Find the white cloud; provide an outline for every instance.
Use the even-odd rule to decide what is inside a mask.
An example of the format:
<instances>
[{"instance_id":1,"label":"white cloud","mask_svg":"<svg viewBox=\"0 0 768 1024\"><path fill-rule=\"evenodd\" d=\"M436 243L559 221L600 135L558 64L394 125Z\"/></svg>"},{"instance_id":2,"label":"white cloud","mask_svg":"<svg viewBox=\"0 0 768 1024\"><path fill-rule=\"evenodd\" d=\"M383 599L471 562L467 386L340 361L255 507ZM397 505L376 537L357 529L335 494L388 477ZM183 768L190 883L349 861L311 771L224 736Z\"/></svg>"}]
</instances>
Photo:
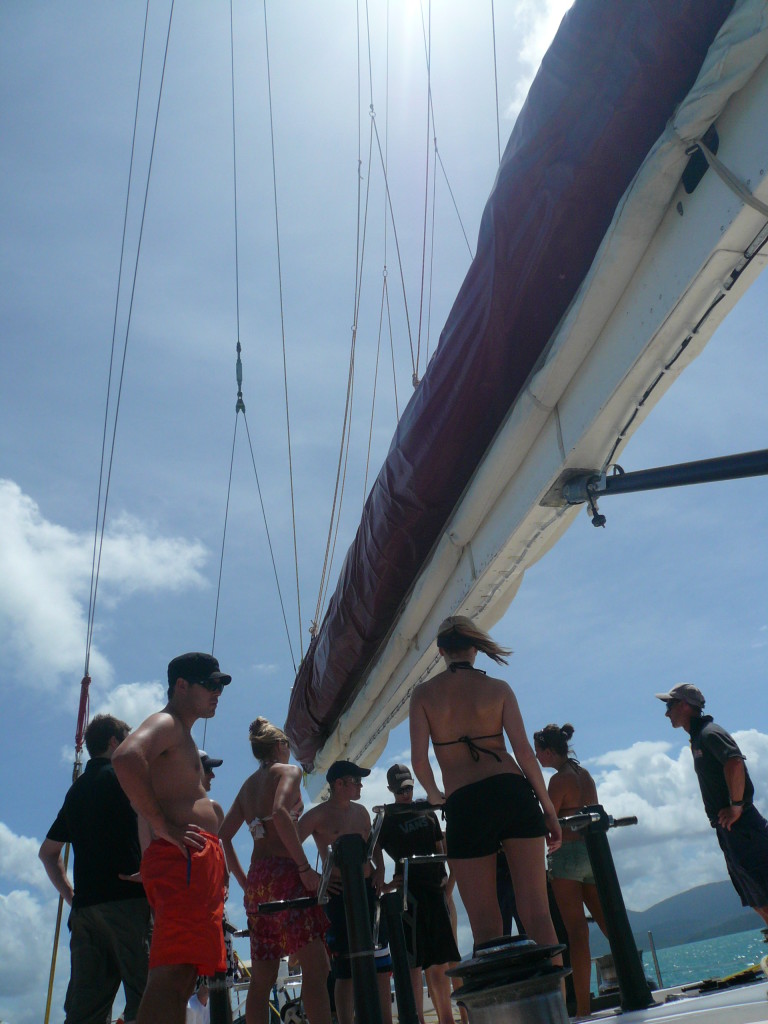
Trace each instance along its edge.
<instances>
[{"instance_id":1,"label":"white cloud","mask_svg":"<svg viewBox=\"0 0 768 1024\"><path fill-rule=\"evenodd\" d=\"M638 742L626 749L609 752L588 762L597 783L600 802L614 818L637 815L638 825L611 831L609 836L626 902L631 909L644 909L660 900L694 886L727 878L725 864L714 834L705 815L688 744L674 752L673 744L665 742ZM768 736L754 730L733 733L745 756L756 788L755 803L763 813L768 806Z\"/></svg>"},{"instance_id":2,"label":"white cloud","mask_svg":"<svg viewBox=\"0 0 768 1024\"><path fill-rule=\"evenodd\" d=\"M32 684L51 689L58 684L60 675L76 676L82 671L93 540L85 533L77 533L44 519L37 504L11 480L0 480L0 518L4 526L0 538L0 647ZM190 586L201 586L204 582L200 572L207 553L201 542L153 536L147 528L134 519L125 515L113 520L104 544L100 592L106 604L115 604L120 598L138 591L176 590ZM94 644L90 664L92 676L108 680L113 676L108 662Z\"/></svg>"},{"instance_id":3,"label":"white cloud","mask_svg":"<svg viewBox=\"0 0 768 1024\"><path fill-rule=\"evenodd\" d=\"M94 714L110 714L126 722L134 729L150 715L164 707L167 701L166 688L160 682L135 682L121 685L104 695L98 695L97 702L91 701L95 708Z\"/></svg>"},{"instance_id":4,"label":"white cloud","mask_svg":"<svg viewBox=\"0 0 768 1024\"><path fill-rule=\"evenodd\" d=\"M515 7L515 19L520 27L521 37L519 60L525 71L523 77L519 78L515 85L514 95L505 113L506 117L514 120L522 107L532 82L565 14L572 7L573 0L519 0Z\"/></svg>"},{"instance_id":5,"label":"white cloud","mask_svg":"<svg viewBox=\"0 0 768 1024\"><path fill-rule=\"evenodd\" d=\"M0 1001L0 1019L18 1024L36 1024L43 1016L53 941L56 900L44 904L26 891L15 890L6 895L0 894ZM53 1007L61 1006L69 972L65 944L59 950L60 966L57 973ZM60 1013L54 1013L53 1020L60 1019Z\"/></svg>"},{"instance_id":6,"label":"white cloud","mask_svg":"<svg viewBox=\"0 0 768 1024\"><path fill-rule=\"evenodd\" d=\"M15 835L4 822L0 822L0 876L14 884L33 885L44 890L50 888L50 884L38 856L40 841L34 838Z\"/></svg>"}]
</instances>

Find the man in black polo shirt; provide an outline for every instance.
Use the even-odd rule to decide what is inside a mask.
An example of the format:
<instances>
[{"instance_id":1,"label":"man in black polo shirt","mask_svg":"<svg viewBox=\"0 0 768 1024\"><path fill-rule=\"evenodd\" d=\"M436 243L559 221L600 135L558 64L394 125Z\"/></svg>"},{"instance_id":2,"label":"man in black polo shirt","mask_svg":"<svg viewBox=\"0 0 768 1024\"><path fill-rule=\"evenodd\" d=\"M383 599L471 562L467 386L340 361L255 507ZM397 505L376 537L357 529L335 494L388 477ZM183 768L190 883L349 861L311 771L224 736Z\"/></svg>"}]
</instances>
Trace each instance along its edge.
<instances>
[{"instance_id":1,"label":"man in black polo shirt","mask_svg":"<svg viewBox=\"0 0 768 1024\"><path fill-rule=\"evenodd\" d=\"M90 758L82 775L71 786L60 811L40 849L39 856L55 888L72 909L69 917L71 962L71 974L65 1002L66 1024L100 1024L110 1019L112 1006L122 980L126 997L125 1022L134 1022L146 982L151 928L149 906L140 883L127 879L139 871L141 855L137 830L137 817L116 778L111 762L113 753L131 730L127 724L109 715L96 715L83 735ZM68 842L74 850L74 889L68 879L60 852Z\"/></svg>"},{"instance_id":2,"label":"man in black polo shirt","mask_svg":"<svg viewBox=\"0 0 768 1024\"><path fill-rule=\"evenodd\" d=\"M751 906L768 925L768 824L752 803L754 787L744 763L745 758L733 738L708 715L701 715L706 699L697 687L688 683L680 683L667 692L655 695L667 705L666 714L674 728L681 727L690 734L690 744L705 810L723 851L731 880L744 906Z\"/></svg>"}]
</instances>

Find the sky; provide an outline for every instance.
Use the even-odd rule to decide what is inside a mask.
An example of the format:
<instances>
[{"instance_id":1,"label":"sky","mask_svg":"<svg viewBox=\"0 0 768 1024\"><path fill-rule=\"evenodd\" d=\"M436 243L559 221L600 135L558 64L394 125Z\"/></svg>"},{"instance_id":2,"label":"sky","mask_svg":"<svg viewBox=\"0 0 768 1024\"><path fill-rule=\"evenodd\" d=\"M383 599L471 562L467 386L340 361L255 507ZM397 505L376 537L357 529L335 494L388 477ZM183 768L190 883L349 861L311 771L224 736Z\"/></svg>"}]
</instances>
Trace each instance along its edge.
<instances>
[{"instance_id":1,"label":"sky","mask_svg":"<svg viewBox=\"0 0 768 1024\"><path fill-rule=\"evenodd\" d=\"M36 855L70 782L79 685L84 668L99 467L113 326L119 368L128 336L90 658L91 713L111 712L135 725L163 704L166 662L183 650L211 650L233 438L234 455L214 647L232 682L199 744L224 760L211 793L227 808L253 765L246 725L259 714L282 724L297 663L318 598L339 450L356 301L358 214L370 186L360 289L351 438L331 587L359 517L366 486L378 469L411 388L413 368L403 294L421 375L469 264L482 211L498 162L491 5L442 1L431 13L431 91L442 170L435 184L434 252L427 266L419 332L428 133L423 7L411 0L390 3L370 0L370 76L364 5L360 5L360 71L353 4L286 1L268 6L269 80L263 7L234 2L234 73L238 239L236 276L229 6L219 2L175 5L148 190L144 200L170 3L150 4L120 294L118 280L144 22L143 5L9 0L0 8L0 323L0 645L4 707L0 722L0 762L6 782L0 812L0 1020L26 1024L42 1019L57 902ZM716 718L742 743L763 809L768 806L768 731L763 711L768 639L765 479L604 499L607 529L598 531L581 515L558 545L532 569L494 635L515 650L505 675L517 693L529 734L549 722L573 722L575 752L593 773L608 813L639 816L639 825L611 836L627 905L637 910L693 885L726 878L724 864L701 808L685 736L672 730L653 694L686 679L700 685ZM768 280L759 279L652 413L620 457L627 471L761 448L768 426L765 314ZM499 129L503 147L537 66L568 2L495 4ZM396 728L362 795L368 807L385 801L385 768L409 757L407 727ZM244 398L253 462L241 415L235 436L235 345L242 344ZM382 331L374 404L374 377L385 266L393 332ZM68 952L61 946L51 1021L60 1021ZM288 625L289 645L265 534L255 464ZM294 501L291 513L283 361L287 367ZM390 223L385 232L384 159L404 281ZM273 179L268 82L271 88L276 188ZM237 892L229 915L244 922Z\"/></svg>"}]
</instances>

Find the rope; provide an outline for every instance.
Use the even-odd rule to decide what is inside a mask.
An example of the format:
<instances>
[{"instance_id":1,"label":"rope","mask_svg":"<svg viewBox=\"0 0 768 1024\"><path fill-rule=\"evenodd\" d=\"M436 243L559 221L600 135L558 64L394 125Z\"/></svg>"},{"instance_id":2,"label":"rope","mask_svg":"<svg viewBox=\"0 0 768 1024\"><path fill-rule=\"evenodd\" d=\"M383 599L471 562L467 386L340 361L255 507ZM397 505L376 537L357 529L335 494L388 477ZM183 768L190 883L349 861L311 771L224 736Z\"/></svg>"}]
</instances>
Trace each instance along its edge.
<instances>
[{"instance_id":1,"label":"rope","mask_svg":"<svg viewBox=\"0 0 768 1024\"><path fill-rule=\"evenodd\" d=\"M174 4L172 0L169 17L153 132L149 163L143 200L141 219L132 282L117 397L115 407L112 435L102 516L95 575L93 586L87 643L86 660L84 675L88 676L90 649L92 638L101 559L103 551L104 533L117 433L117 429L126 362L141 247L147 207L148 195L156 142L160 108L167 62ZM110 362L110 381L112 367Z\"/></svg>"},{"instance_id":2,"label":"rope","mask_svg":"<svg viewBox=\"0 0 768 1024\"><path fill-rule=\"evenodd\" d=\"M232 160L233 182L233 231L235 271L237 357L236 362L236 379L238 388L237 395L235 422L232 441L224 522L217 587L211 654L215 652L215 643L219 610L225 545L227 529L238 421L237 413L241 411L246 412L242 396L242 373L240 329L239 280L239 233L237 173L236 120L234 55L233 4L231 0L229 6L230 20L230 67L232 110ZM207 723L204 728L204 745Z\"/></svg>"},{"instance_id":3,"label":"rope","mask_svg":"<svg viewBox=\"0 0 768 1024\"><path fill-rule=\"evenodd\" d=\"M500 165L501 161L500 140L500 122L497 67L497 54L495 24L495 19L494 0L491 0L492 35L493 45L493 56L494 76L496 115L497 141L498 161Z\"/></svg>"},{"instance_id":4,"label":"rope","mask_svg":"<svg viewBox=\"0 0 768 1024\"><path fill-rule=\"evenodd\" d=\"M425 368L429 362L429 352L431 329L432 289L433 283L435 224L436 192L436 184L437 176L433 173L432 186L433 187L432 196L430 254L429 281L427 327L427 334L425 358Z\"/></svg>"},{"instance_id":5,"label":"rope","mask_svg":"<svg viewBox=\"0 0 768 1024\"><path fill-rule=\"evenodd\" d=\"M411 358L414 382L418 383L416 360L414 351L403 268L396 223L385 162L373 107L371 105L370 114L384 177L387 204L391 220L402 289L404 308Z\"/></svg>"},{"instance_id":6,"label":"rope","mask_svg":"<svg viewBox=\"0 0 768 1024\"><path fill-rule=\"evenodd\" d=\"M57 959L57 954L62 922L64 901L60 894L58 902L57 913L50 969L45 1012L44 1017L44 1024L48 1024L50 1016ZM64 870L66 874L68 866L70 850L70 844L66 843L64 853Z\"/></svg>"},{"instance_id":7,"label":"rope","mask_svg":"<svg viewBox=\"0 0 768 1024\"><path fill-rule=\"evenodd\" d=\"M420 288L419 317L417 336L416 375L420 364L420 353L423 312L426 257L426 249L429 197L429 148L432 104L431 103L431 0L429 0L428 9L428 29L425 31L424 22L423 2L420 4L422 31L425 36L427 75L427 106L425 175L424 196L424 208Z\"/></svg>"},{"instance_id":8,"label":"rope","mask_svg":"<svg viewBox=\"0 0 768 1024\"><path fill-rule=\"evenodd\" d=\"M287 636L294 673L296 672L296 664L292 646L285 608L278 577L273 547L268 527L262 493L255 461L253 446L246 416L243 409L243 417L246 428L250 454L255 476L260 505L266 533L269 550L277 587L280 606Z\"/></svg>"},{"instance_id":9,"label":"rope","mask_svg":"<svg viewBox=\"0 0 768 1024\"><path fill-rule=\"evenodd\" d=\"M213 633L211 647L211 654L214 654L220 599L224 556L230 501L234 458L238 421L237 414L240 408L236 408L236 412L231 451L224 521L220 557L214 619ZM239 360L240 345L238 341L238 362Z\"/></svg>"},{"instance_id":10,"label":"rope","mask_svg":"<svg viewBox=\"0 0 768 1024\"><path fill-rule=\"evenodd\" d=\"M376 353L372 401L365 469L363 493L363 504L367 496L367 483L369 470L375 407L377 390L379 362L380 354L384 307L386 288L386 272L383 277Z\"/></svg>"},{"instance_id":11,"label":"rope","mask_svg":"<svg viewBox=\"0 0 768 1024\"><path fill-rule=\"evenodd\" d=\"M84 676L88 676L91 645L94 626L97 548L100 556L100 550L98 546L99 520L104 471L112 376L116 342L119 299L122 287L122 278L127 230L127 221L132 181L143 68L146 46L149 0L147 0L144 23L138 85L134 117L128 180L125 202L117 286L114 312L103 429L93 546L91 571L84 671Z\"/></svg>"},{"instance_id":12,"label":"rope","mask_svg":"<svg viewBox=\"0 0 768 1024\"><path fill-rule=\"evenodd\" d=\"M729 189L740 198L744 204L760 212L763 216L768 217L768 205L759 200L735 174L705 145L703 141L699 140L694 144L693 148L698 148L702 153L708 164Z\"/></svg>"},{"instance_id":13,"label":"rope","mask_svg":"<svg viewBox=\"0 0 768 1024\"><path fill-rule=\"evenodd\" d=\"M104 485L104 473L112 382L117 333L117 319L122 288L129 203L132 187L138 118L147 34L149 4L147 0L145 14L129 168L124 214L106 396L95 523L86 637L86 646L75 740L76 753L73 768L73 783L79 777L82 765L80 756L85 728L89 718L89 689L91 680L89 670L102 553L120 406L139 262L163 88L175 1L171 2L149 162L145 186L139 234L135 259L117 395L115 406L106 480ZM49 1022L63 907L63 898L59 897L44 1023ZM67 870L70 846L66 844L63 865ZM102 488L104 497L102 506Z\"/></svg>"},{"instance_id":14,"label":"rope","mask_svg":"<svg viewBox=\"0 0 768 1024\"><path fill-rule=\"evenodd\" d=\"M358 321L362 279L364 264L371 175L373 139L373 118L369 132L368 170L364 207L362 203L362 144L361 121L362 113L361 96L359 0L356 6L357 16L357 46L358 134L357 214L354 297L352 333L350 347L347 387L339 451L332 504L314 619L309 632L315 636L330 583L330 576L340 524L351 436L351 423L354 394L354 376ZM372 93L370 35L368 31L369 85ZM368 12L366 0L366 18Z\"/></svg>"},{"instance_id":15,"label":"rope","mask_svg":"<svg viewBox=\"0 0 768 1024\"><path fill-rule=\"evenodd\" d=\"M282 347L288 457L295 573L300 650L300 654L303 659L303 640L298 556L295 509L288 385L285 329L283 295L278 203L275 152L274 129L267 10L267 0L264 0L264 23L270 130L276 239Z\"/></svg>"}]
</instances>

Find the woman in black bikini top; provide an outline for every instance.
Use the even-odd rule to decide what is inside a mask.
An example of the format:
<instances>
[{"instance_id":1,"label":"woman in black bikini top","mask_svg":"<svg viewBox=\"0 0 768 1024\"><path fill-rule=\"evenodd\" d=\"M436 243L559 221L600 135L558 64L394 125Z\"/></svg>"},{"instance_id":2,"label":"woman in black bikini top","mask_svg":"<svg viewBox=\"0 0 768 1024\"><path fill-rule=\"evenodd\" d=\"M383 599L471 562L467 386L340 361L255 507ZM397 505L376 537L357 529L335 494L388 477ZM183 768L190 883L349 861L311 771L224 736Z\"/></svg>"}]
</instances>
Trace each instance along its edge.
<instances>
[{"instance_id":1,"label":"woman in black bikini top","mask_svg":"<svg viewBox=\"0 0 768 1024\"><path fill-rule=\"evenodd\" d=\"M559 846L561 832L536 759L528 740L516 700L508 685L473 666L478 650L502 664L509 653L467 618L456 615L440 625L437 642L447 670L413 690L410 712L413 769L432 803L445 803L447 854L471 923L475 945L499 936L502 926L496 894L496 856L500 846L505 850L518 900L518 909L529 935L543 945L557 942L548 911L543 838L548 835L551 848ZM430 740L440 765L447 799L438 787L428 757ZM505 748L505 732L510 740L514 756ZM456 722L464 728L457 737Z\"/></svg>"}]
</instances>

